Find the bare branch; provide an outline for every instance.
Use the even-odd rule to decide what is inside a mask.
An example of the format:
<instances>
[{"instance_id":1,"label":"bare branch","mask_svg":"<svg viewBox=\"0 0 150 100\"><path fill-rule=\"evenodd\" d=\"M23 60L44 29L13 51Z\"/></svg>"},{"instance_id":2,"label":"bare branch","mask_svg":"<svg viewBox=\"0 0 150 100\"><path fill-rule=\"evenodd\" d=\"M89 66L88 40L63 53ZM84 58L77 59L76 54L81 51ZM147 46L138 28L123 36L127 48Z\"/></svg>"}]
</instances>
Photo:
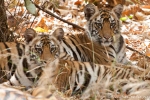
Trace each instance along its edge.
<instances>
[{"instance_id":1,"label":"bare branch","mask_svg":"<svg viewBox=\"0 0 150 100\"><path fill-rule=\"evenodd\" d=\"M147 58L148 59L150 59L150 57L134 49L128 46L126 46L126 48L139 54Z\"/></svg>"},{"instance_id":2,"label":"bare branch","mask_svg":"<svg viewBox=\"0 0 150 100\"><path fill-rule=\"evenodd\" d=\"M73 26L74 27L75 27L84 31L85 29L73 23L67 21L57 16L51 12L47 10L46 9L41 7L34 3L36 7L40 10L41 10L46 13L60 20L61 21L65 22L66 23Z\"/></svg>"}]
</instances>

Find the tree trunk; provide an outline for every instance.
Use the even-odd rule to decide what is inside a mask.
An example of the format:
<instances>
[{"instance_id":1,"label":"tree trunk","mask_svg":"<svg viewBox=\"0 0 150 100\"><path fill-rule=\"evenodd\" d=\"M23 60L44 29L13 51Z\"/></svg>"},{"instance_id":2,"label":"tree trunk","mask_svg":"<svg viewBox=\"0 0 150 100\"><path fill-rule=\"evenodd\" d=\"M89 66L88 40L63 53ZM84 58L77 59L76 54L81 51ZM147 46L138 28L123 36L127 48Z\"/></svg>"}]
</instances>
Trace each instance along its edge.
<instances>
[{"instance_id":1,"label":"tree trunk","mask_svg":"<svg viewBox=\"0 0 150 100\"><path fill-rule=\"evenodd\" d=\"M12 38L10 37L13 37L11 33L8 28L7 24L7 20L6 11L4 4L4 0L0 0L0 42L12 41Z\"/></svg>"}]
</instances>

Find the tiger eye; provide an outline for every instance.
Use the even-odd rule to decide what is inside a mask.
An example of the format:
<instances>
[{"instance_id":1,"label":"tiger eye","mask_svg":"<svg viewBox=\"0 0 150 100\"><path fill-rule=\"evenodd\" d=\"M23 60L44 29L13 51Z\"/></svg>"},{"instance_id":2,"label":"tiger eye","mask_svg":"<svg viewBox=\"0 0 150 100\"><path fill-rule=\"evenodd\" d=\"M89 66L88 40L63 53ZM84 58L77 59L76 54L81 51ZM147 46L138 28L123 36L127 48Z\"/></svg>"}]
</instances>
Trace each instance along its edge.
<instances>
[{"instance_id":1,"label":"tiger eye","mask_svg":"<svg viewBox=\"0 0 150 100\"><path fill-rule=\"evenodd\" d=\"M98 28L102 29L100 28L102 28L102 24L100 23L95 23L95 27Z\"/></svg>"}]
</instances>

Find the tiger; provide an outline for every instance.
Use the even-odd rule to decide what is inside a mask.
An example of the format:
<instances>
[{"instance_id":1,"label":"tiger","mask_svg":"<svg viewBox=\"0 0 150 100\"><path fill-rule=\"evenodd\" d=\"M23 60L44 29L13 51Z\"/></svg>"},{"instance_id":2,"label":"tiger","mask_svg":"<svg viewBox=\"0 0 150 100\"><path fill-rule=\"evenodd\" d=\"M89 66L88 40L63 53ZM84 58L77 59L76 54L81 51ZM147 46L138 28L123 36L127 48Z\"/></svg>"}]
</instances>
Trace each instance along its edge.
<instances>
[{"instance_id":1,"label":"tiger","mask_svg":"<svg viewBox=\"0 0 150 100\"><path fill-rule=\"evenodd\" d=\"M32 87L47 86L52 84L56 86L59 90L64 92L67 91L71 91L70 95L72 96L75 95L84 93L91 85L98 82L100 83L104 81L110 76L110 81L113 82L116 80L121 79L128 79L132 78L141 80L145 80L145 76L141 76L144 74L142 73L146 74L144 69L137 67L129 66L120 64L116 65L112 65L96 64L92 62L83 62L71 60L64 60L59 58L55 58L54 54L46 63L42 61L37 59L33 59L31 60L30 56L26 55L22 56L21 60L19 60L18 66L14 74L10 79L10 80L2 84L6 85L17 86L22 86L26 88L26 89L30 89Z\"/></svg>"},{"instance_id":2,"label":"tiger","mask_svg":"<svg viewBox=\"0 0 150 100\"><path fill-rule=\"evenodd\" d=\"M32 59L36 58L37 59L47 60L50 56L51 58L51 54L58 55L60 51L59 47L58 49L55 48L55 44L59 45L59 41L55 39L57 41L53 41L53 37L48 35L43 35L45 34L39 35L36 32L36 31L31 28L29 28L27 29L26 30L24 34L25 40L24 44L23 42L0 42L0 55L1 53L0 60L0 74L1 78L0 79L0 83L10 78L13 74L15 72L16 66L17 65L20 58L27 53L30 55L28 56L33 56ZM73 58L66 55L67 54L62 52L61 55L63 55L69 59L73 59ZM35 44L42 43L42 46L38 45ZM55 32L56 34L58 33L56 32ZM51 41L52 39L52 42L49 41ZM39 51L42 50L44 51ZM53 52L55 53L50 53ZM38 59L37 57L38 55Z\"/></svg>"},{"instance_id":3,"label":"tiger","mask_svg":"<svg viewBox=\"0 0 150 100\"><path fill-rule=\"evenodd\" d=\"M32 60L36 61L37 64L39 60L40 61L43 61L43 63L47 61L50 58L54 56L56 58L58 58L66 60L70 60L85 61L94 62L95 59L95 62L97 63L106 64L110 64L112 63L114 58L116 58L113 56L113 52L108 51L108 56L107 53L103 47L98 45L99 44L93 44L89 42L91 42L84 34L80 34L74 35L64 36L64 32L62 28L57 28L51 35L47 34L41 34L36 36L34 33L35 32L29 32L26 34L25 35L26 44L25 49L25 53L31 56L30 57L29 59L32 61ZM23 67L18 67L17 70L14 75L10 78L10 84L14 85L18 84L17 85L21 84L25 85L26 87L30 87L33 82L31 81L29 80L36 80L33 78L34 79L29 79L27 82L29 84L22 84L26 82L19 82L19 80L24 80L23 78L21 79L21 77L25 77L26 74L30 74L29 73L25 73L23 70L29 69L30 66L28 66L27 60L26 58L23 62L22 60L23 65L18 65L16 66L21 66ZM111 59L107 57L110 55L112 57ZM39 68L39 76L41 70ZM30 75L31 78L36 76L34 76ZM21 61L25 55L24 56L23 55ZM29 39L27 38L28 36L29 38ZM33 75L38 75L36 74L35 74ZM93 48L94 50L91 49ZM111 54L112 52L112 56ZM94 59L92 58L96 58Z\"/></svg>"},{"instance_id":4,"label":"tiger","mask_svg":"<svg viewBox=\"0 0 150 100\"><path fill-rule=\"evenodd\" d=\"M20 42L14 41L16 42L0 42L0 55L1 53L0 60L0 83L1 83L6 80L9 79L10 79L10 78L13 74L15 72L16 66L18 62L21 57L21 56L25 55L26 50L27 52L27 48L29 49L26 43ZM30 35L32 32L32 35L36 36L37 34L32 28L28 28L28 30L27 28L25 32L26 34L26 39L28 39L24 42L29 42L27 43L31 42L32 39Z\"/></svg>"},{"instance_id":5,"label":"tiger","mask_svg":"<svg viewBox=\"0 0 150 100\"><path fill-rule=\"evenodd\" d=\"M133 80L122 80L120 79L113 82L107 83L109 82L109 78L108 81L100 82L102 83L92 85L89 89L88 87L87 90L90 90L85 93L85 92L80 96L77 95L71 96L71 98L74 98L74 100L90 100L94 98L96 100L132 100L133 98L137 100L143 100L148 99L150 95L149 90L150 92L150 82L148 81ZM32 95L36 97L40 97L42 98L47 97L51 94L60 94L56 88L52 85L48 85L47 87L39 86L33 89L32 94ZM66 96L68 92L67 90L67 93L61 93L61 97L62 95L66 95L64 96L67 97L69 96ZM69 97L70 98L70 95ZM146 99L143 99L144 98Z\"/></svg>"},{"instance_id":6,"label":"tiger","mask_svg":"<svg viewBox=\"0 0 150 100\"><path fill-rule=\"evenodd\" d=\"M65 35L64 34L64 30L61 28L57 28L55 31L49 34L42 34L35 37L32 37L32 41L29 45L31 49L32 50L28 50L30 51L39 54L42 60L42 57L46 59L49 59L51 54L54 55L55 55L56 59L58 56L58 58L71 60L92 62L104 64L110 64L115 61L116 56L114 50L106 47L106 48L96 43L93 43L86 35L86 34ZM47 52L49 54L43 55L42 55L43 52Z\"/></svg>"},{"instance_id":7,"label":"tiger","mask_svg":"<svg viewBox=\"0 0 150 100\"><path fill-rule=\"evenodd\" d=\"M37 80L41 74L41 67L36 69L39 70L34 72L32 74L25 71L31 69L31 66L29 66L31 62L33 60L38 64L38 62L43 62L43 64L47 62L47 60L53 57L65 60L78 61L85 62L89 62L100 64L109 65L114 64L116 63L112 63L113 61L108 59L108 55L109 56L111 56L113 60L115 58L113 50L111 51L113 52L108 51L108 53L106 52L105 48L104 48L98 44L89 43L91 42L86 35L82 34L70 35L64 36L64 32L62 28L57 28L54 32L49 35L50 34L43 34L35 36L34 34L28 34L30 37L30 41L32 42L27 41L26 50L24 51L28 51L29 54L27 55L30 55L28 59L30 59L31 61L27 61L27 59L22 60L21 59L22 62L17 66L23 66L18 68L17 69L15 73L11 78L9 81L11 82L9 83L13 85L17 85L21 84L27 87L29 87L33 85L33 80ZM22 78L23 77L29 80L21 82L21 80L25 80L20 78ZM92 47L96 49L93 49L96 51L92 52ZM94 57L96 58L93 60L93 54L95 53ZM22 59L23 59L24 56L22 56ZM94 61L95 59L97 61L95 62ZM43 59L44 57L44 61Z\"/></svg>"},{"instance_id":8,"label":"tiger","mask_svg":"<svg viewBox=\"0 0 150 100\"><path fill-rule=\"evenodd\" d=\"M11 77L9 81L8 81L2 84L7 85L13 85L23 86L28 89L32 87L49 86L47 85L53 84L61 91L71 91L70 95L72 96L74 95L81 94L81 95L88 91L88 88L95 83L99 82L100 83L104 81L110 76L110 81L113 82L116 80L121 79L128 79L132 78L137 79L144 80L145 77L141 77L144 72L145 75L145 70L141 68L135 68L132 66L122 65L120 64L116 65L112 65L96 64L92 62L83 62L72 60L66 60L58 58L53 54L51 56L46 62L38 59L38 56L30 56L29 57L27 53L26 55L22 56L20 61L19 62L16 70L12 77Z\"/></svg>"},{"instance_id":9,"label":"tiger","mask_svg":"<svg viewBox=\"0 0 150 100\"><path fill-rule=\"evenodd\" d=\"M45 67L43 68L43 72L38 82L37 81L38 86L46 86L50 84L54 84L58 89L58 90L62 91L71 90L71 95L80 94L84 93L85 90L94 83L105 81L108 76L112 76L110 78L111 83L112 82L119 79L130 79L128 78L140 79L144 80L144 77L141 77L145 70L139 67L134 67L120 64L116 65L111 65L97 64L90 62L86 62L74 61L59 59L60 58L55 59L51 58L47 63Z\"/></svg>"},{"instance_id":10,"label":"tiger","mask_svg":"<svg viewBox=\"0 0 150 100\"><path fill-rule=\"evenodd\" d=\"M114 49L114 50L116 54L116 62L126 64L131 64L131 62L127 59L126 54L126 47L124 39L121 33L121 24L120 20L121 14L123 10L123 6L120 4L116 5L115 7L111 9L106 7L101 7L103 8L98 9L98 7L93 4L87 4L84 8L84 13L86 21L87 19L86 26L86 32L85 32L92 41L96 42L100 45L102 45L112 49Z\"/></svg>"}]
</instances>

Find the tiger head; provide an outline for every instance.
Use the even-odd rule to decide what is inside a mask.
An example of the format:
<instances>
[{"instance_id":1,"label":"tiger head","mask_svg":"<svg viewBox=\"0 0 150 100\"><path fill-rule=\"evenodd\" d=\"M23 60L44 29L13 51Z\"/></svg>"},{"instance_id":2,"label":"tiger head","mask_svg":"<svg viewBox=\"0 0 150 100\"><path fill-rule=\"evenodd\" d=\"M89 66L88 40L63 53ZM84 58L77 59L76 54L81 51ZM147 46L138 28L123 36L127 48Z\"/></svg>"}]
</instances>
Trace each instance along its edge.
<instances>
[{"instance_id":1,"label":"tiger head","mask_svg":"<svg viewBox=\"0 0 150 100\"><path fill-rule=\"evenodd\" d=\"M59 56L61 47L61 42L63 38L64 34L64 32L62 28L57 28L51 35L49 34L45 34L35 35L35 33L34 32L30 32L30 33L26 31L24 35L25 36L26 44L28 45L29 49L26 51L29 51L30 57L31 55L33 60L35 56L36 59L37 57L37 55L40 59L45 60L47 60L52 57L56 57Z\"/></svg>"},{"instance_id":2,"label":"tiger head","mask_svg":"<svg viewBox=\"0 0 150 100\"><path fill-rule=\"evenodd\" d=\"M97 42L101 44L101 45L108 46L110 45L118 39L119 39L120 35L121 35L120 33L120 29L121 25L120 22L119 18L120 19L123 8L123 6L119 4L119 5L116 6L111 10L107 8L104 8L98 9L95 5L91 4L87 4L84 9L85 17L87 21L87 31L88 35L92 40Z\"/></svg>"}]
</instances>

